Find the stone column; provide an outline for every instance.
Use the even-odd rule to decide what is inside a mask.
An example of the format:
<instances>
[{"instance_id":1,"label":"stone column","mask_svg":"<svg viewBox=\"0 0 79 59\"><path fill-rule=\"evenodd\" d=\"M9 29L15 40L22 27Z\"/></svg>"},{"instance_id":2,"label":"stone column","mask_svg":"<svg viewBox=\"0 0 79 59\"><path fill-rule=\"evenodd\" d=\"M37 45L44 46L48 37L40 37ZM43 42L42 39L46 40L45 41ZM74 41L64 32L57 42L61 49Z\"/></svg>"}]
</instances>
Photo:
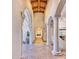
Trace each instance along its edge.
<instances>
[{"instance_id":1,"label":"stone column","mask_svg":"<svg viewBox=\"0 0 79 59\"><path fill-rule=\"evenodd\" d=\"M33 37L32 30L32 23L31 20L29 25L30 35L30 42L29 40L31 46L32 44Z\"/></svg>"},{"instance_id":2,"label":"stone column","mask_svg":"<svg viewBox=\"0 0 79 59\"><path fill-rule=\"evenodd\" d=\"M32 45L32 32L30 30L30 45Z\"/></svg>"},{"instance_id":3,"label":"stone column","mask_svg":"<svg viewBox=\"0 0 79 59\"><path fill-rule=\"evenodd\" d=\"M59 34L58 36L59 36L58 38L59 38L59 50L62 50L62 39L59 37L62 36L62 32L59 30L59 33L58 33ZM59 19L59 28L61 26L62 23L60 22L60 20L62 20L61 17L58 18ZM61 24L60 24L61 23Z\"/></svg>"},{"instance_id":4,"label":"stone column","mask_svg":"<svg viewBox=\"0 0 79 59\"><path fill-rule=\"evenodd\" d=\"M30 32L30 45L32 45L33 36L32 29L32 19L33 18L29 17L30 21L29 19L29 26L30 30L29 28Z\"/></svg>"},{"instance_id":5,"label":"stone column","mask_svg":"<svg viewBox=\"0 0 79 59\"><path fill-rule=\"evenodd\" d=\"M47 43L45 44L49 45L51 44L49 44L50 42L51 37L50 34L51 31L50 28L51 30L50 26L50 22L48 22L47 27L47 35L46 40L47 38Z\"/></svg>"},{"instance_id":6,"label":"stone column","mask_svg":"<svg viewBox=\"0 0 79 59\"><path fill-rule=\"evenodd\" d=\"M53 50L52 51L53 55L57 55L59 52L59 45L58 32L58 18L56 16L54 19L54 31L53 35L54 33L53 40Z\"/></svg>"},{"instance_id":7,"label":"stone column","mask_svg":"<svg viewBox=\"0 0 79 59\"><path fill-rule=\"evenodd\" d=\"M47 39L46 45L50 44L49 43L49 27L47 23L47 35L46 39Z\"/></svg>"}]
</instances>

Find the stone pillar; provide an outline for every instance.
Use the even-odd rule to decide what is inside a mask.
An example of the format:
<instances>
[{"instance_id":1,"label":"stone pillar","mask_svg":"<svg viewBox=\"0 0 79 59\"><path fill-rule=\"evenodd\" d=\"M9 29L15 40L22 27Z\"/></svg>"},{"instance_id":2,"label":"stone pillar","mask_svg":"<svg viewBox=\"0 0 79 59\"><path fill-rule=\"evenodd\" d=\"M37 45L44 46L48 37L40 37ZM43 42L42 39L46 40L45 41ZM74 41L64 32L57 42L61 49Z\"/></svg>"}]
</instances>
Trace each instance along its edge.
<instances>
[{"instance_id":1,"label":"stone pillar","mask_svg":"<svg viewBox=\"0 0 79 59\"><path fill-rule=\"evenodd\" d=\"M54 34L53 38L54 36L53 41L53 50L52 51L53 55L57 55L59 52L59 45L58 32L58 18L54 18L54 33L52 34Z\"/></svg>"},{"instance_id":2,"label":"stone pillar","mask_svg":"<svg viewBox=\"0 0 79 59\"><path fill-rule=\"evenodd\" d=\"M49 33L50 35L49 24L47 24L47 35L46 39L47 39L46 45L49 45L49 42L50 37Z\"/></svg>"},{"instance_id":3,"label":"stone pillar","mask_svg":"<svg viewBox=\"0 0 79 59\"><path fill-rule=\"evenodd\" d=\"M49 27L47 23L47 35L46 39L47 39L46 45L50 44L49 43Z\"/></svg>"},{"instance_id":4,"label":"stone pillar","mask_svg":"<svg viewBox=\"0 0 79 59\"><path fill-rule=\"evenodd\" d=\"M32 45L33 36L32 29L32 23L33 22L29 21L29 25L30 35L30 45Z\"/></svg>"},{"instance_id":5,"label":"stone pillar","mask_svg":"<svg viewBox=\"0 0 79 59\"><path fill-rule=\"evenodd\" d=\"M29 17L30 18L29 22L29 26L30 30L29 28L30 32L30 45L32 45L33 36L32 27L32 19L33 18Z\"/></svg>"},{"instance_id":6,"label":"stone pillar","mask_svg":"<svg viewBox=\"0 0 79 59\"><path fill-rule=\"evenodd\" d=\"M32 45L32 32L30 30L30 45Z\"/></svg>"},{"instance_id":7,"label":"stone pillar","mask_svg":"<svg viewBox=\"0 0 79 59\"><path fill-rule=\"evenodd\" d=\"M58 38L59 38L59 50L62 50L62 39L59 37L62 36L62 32L60 30L58 32L59 32L58 34L59 34L58 36L59 36ZM62 20L61 17L58 18L59 19L59 30L62 23L60 22L60 20ZM61 23L61 24L60 24Z\"/></svg>"}]
</instances>

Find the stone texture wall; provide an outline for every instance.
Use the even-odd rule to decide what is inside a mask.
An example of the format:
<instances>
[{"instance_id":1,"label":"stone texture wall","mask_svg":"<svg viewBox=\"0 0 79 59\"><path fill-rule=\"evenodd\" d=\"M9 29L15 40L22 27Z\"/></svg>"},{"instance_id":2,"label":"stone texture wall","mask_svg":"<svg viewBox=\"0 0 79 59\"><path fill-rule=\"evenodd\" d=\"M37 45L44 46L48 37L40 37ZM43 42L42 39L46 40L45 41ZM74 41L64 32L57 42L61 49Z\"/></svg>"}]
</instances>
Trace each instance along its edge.
<instances>
[{"instance_id":1,"label":"stone texture wall","mask_svg":"<svg viewBox=\"0 0 79 59\"><path fill-rule=\"evenodd\" d=\"M21 13L24 9L25 8L27 7L31 13L32 16L32 11L30 3L30 0L12 0L12 59L20 59L21 57L21 47L22 33L22 27L23 19L21 17Z\"/></svg>"}]
</instances>

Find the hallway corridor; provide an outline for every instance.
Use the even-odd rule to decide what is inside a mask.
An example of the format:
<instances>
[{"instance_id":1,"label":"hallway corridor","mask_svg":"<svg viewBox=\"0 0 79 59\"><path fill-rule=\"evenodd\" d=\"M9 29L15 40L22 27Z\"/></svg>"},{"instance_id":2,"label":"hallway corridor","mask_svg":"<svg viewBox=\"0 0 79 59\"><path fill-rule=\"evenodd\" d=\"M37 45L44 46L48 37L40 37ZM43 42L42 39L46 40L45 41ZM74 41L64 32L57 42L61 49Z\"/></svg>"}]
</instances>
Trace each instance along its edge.
<instances>
[{"instance_id":1,"label":"hallway corridor","mask_svg":"<svg viewBox=\"0 0 79 59\"><path fill-rule=\"evenodd\" d=\"M13 34L13 59L65 59L66 55L65 57L65 51L62 50L66 50L66 42L65 44L66 40L66 3L65 5L66 1L64 0L21 0L23 1L17 0L12 0L14 1L13 6L13 32L12 30ZM60 38L61 36L61 40Z\"/></svg>"},{"instance_id":2,"label":"hallway corridor","mask_svg":"<svg viewBox=\"0 0 79 59\"><path fill-rule=\"evenodd\" d=\"M53 56L49 47L45 45L32 45L34 46L25 46L24 49L26 47L26 49L27 50L23 51L23 55L21 59L65 59L65 52L61 53L64 55L57 56Z\"/></svg>"}]
</instances>

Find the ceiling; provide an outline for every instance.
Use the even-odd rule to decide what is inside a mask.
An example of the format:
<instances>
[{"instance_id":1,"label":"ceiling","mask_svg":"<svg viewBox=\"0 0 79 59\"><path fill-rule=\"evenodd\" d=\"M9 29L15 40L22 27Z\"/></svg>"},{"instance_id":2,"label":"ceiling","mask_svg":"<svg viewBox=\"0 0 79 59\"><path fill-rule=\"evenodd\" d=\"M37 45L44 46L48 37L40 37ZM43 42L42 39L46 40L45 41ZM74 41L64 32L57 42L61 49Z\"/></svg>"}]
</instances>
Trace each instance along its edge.
<instances>
[{"instance_id":1,"label":"ceiling","mask_svg":"<svg viewBox=\"0 0 79 59\"><path fill-rule=\"evenodd\" d=\"M39 12L44 13L47 3L47 0L31 0L32 8L34 13L35 13Z\"/></svg>"}]
</instances>

